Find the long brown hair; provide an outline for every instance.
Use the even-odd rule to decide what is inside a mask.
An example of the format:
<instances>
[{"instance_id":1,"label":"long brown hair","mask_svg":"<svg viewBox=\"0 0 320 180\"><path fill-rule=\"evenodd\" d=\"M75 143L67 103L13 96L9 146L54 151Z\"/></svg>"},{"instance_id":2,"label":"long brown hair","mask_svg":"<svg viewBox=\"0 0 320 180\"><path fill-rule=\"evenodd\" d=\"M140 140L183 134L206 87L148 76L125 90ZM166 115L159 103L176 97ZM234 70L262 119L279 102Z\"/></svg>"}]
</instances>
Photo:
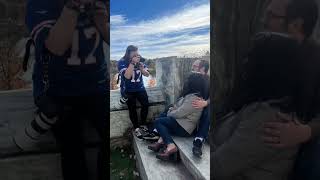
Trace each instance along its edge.
<instances>
[{"instance_id":1,"label":"long brown hair","mask_svg":"<svg viewBox=\"0 0 320 180\"><path fill-rule=\"evenodd\" d=\"M133 45L129 45L126 50L126 52L122 59L126 60L127 61L131 60L130 59L130 53L134 51L137 51L138 49L138 47Z\"/></svg>"}]
</instances>

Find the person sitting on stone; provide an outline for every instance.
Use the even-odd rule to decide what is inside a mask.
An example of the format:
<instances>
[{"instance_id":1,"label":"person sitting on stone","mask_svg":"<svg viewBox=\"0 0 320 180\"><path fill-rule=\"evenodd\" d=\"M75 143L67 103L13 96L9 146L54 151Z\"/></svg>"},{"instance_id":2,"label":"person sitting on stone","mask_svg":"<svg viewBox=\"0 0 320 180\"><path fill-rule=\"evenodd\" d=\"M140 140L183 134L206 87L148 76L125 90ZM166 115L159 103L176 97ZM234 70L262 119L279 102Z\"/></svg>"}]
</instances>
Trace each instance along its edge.
<instances>
[{"instance_id":1,"label":"person sitting on stone","mask_svg":"<svg viewBox=\"0 0 320 180\"><path fill-rule=\"evenodd\" d=\"M203 111L199 121L198 126L194 133L195 134L195 138L193 142L193 146L192 150L194 155L198 157L201 157L203 144L208 135L210 124L210 115L209 117L210 104L209 81L210 79L208 74L209 68L209 62L205 60L198 60L193 63L192 68L192 72L199 73L203 75L205 79L206 83L208 83L208 87L206 90L206 96L203 98L197 98L192 102L192 106L195 108L199 109L203 109Z\"/></svg>"},{"instance_id":2,"label":"person sitting on stone","mask_svg":"<svg viewBox=\"0 0 320 180\"><path fill-rule=\"evenodd\" d=\"M177 154L178 150L171 136L173 135L186 137L191 136L197 125L200 118L202 112L202 108L194 108L191 102L198 98L206 98L205 90L207 85L204 78L201 74L195 73L188 77L187 85L184 85L183 91L181 96L167 112L163 115L157 118L154 122L154 126L156 130L160 135L160 137L158 141L148 146L148 148L158 153L156 157L163 160L177 160ZM161 152L160 149L165 149Z\"/></svg>"}]
</instances>

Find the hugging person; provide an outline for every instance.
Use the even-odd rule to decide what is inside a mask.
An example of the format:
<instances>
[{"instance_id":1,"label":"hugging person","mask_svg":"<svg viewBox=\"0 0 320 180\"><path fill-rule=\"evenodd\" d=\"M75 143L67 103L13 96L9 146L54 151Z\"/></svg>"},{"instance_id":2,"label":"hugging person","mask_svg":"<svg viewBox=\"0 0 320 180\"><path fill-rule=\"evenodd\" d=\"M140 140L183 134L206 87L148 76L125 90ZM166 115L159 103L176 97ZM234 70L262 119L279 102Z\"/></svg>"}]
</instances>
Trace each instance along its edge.
<instances>
[{"instance_id":1,"label":"hugging person","mask_svg":"<svg viewBox=\"0 0 320 180\"><path fill-rule=\"evenodd\" d=\"M193 132L196 128L202 112L203 108L197 108L193 107L192 102L197 99L200 98L204 99L206 95L206 91L208 88L204 76L198 73L193 73L188 77L187 84L185 84L181 95L174 104L166 112L162 113L159 117L155 119L154 124L155 129L159 133L160 137L158 141L148 146L149 149L157 153L156 157L162 160L177 160L177 156L178 150L172 139L171 135L186 137L191 136Z\"/></svg>"}]
</instances>

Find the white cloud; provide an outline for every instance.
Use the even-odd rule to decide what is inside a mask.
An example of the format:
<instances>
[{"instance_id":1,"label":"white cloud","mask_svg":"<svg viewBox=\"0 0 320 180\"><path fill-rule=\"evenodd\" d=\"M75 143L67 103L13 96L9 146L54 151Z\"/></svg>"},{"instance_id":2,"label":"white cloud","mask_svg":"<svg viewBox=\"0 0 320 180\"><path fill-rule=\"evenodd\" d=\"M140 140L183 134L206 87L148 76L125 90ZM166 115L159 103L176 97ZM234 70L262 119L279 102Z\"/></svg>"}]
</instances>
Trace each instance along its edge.
<instances>
[{"instance_id":1,"label":"white cloud","mask_svg":"<svg viewBox=\"0 0 320 180\"><path fill-rule=\"evenodd\" d=\"M110 17L110 21L112 25L120 25L126 23L127 19L126 20L125 16L121 15L114 15Z\"/></svg>"},{"instance_id":2,"label":"white cloud","mask_svg":"<svg viewBox=\"0 0 320 180\"><path fill-rule=\"evenodd\" d=\"M210 36L209 32L210 24L210 5L208 3L197 6L190 6L177 12L174 14L146 21L141 21L132 25L123 15L117 15L111 16L111 59L119 59L124 53L127 46L133 44L138 46L142 55L148 58L152 58L176 55L177 56L182 56L196 53L202 51L209 51L210 47Z\"/></svg>"}]
</instances>

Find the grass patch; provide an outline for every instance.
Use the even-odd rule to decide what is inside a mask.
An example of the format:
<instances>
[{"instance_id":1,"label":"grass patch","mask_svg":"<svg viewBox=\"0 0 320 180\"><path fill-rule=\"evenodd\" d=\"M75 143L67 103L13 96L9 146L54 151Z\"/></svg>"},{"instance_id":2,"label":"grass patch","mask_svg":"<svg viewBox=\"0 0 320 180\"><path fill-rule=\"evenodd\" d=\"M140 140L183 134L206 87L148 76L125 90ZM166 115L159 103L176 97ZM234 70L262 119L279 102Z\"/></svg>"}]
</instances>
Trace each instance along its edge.
<instances>
[{"instance_id":1,"label":"grass patch","mask_svg":"<svg viewBox=\"0 0 320 180\"><path fill-rule=\"evenodd\" d=\"M134 175L136 171L135 170L135 165L134 154L131 148L129 147L125 147L127 148L123 148L111 149L110 160L111 160L110 164L111 180L137 180L138 178Z\"/></svg>"}]
</instances>

